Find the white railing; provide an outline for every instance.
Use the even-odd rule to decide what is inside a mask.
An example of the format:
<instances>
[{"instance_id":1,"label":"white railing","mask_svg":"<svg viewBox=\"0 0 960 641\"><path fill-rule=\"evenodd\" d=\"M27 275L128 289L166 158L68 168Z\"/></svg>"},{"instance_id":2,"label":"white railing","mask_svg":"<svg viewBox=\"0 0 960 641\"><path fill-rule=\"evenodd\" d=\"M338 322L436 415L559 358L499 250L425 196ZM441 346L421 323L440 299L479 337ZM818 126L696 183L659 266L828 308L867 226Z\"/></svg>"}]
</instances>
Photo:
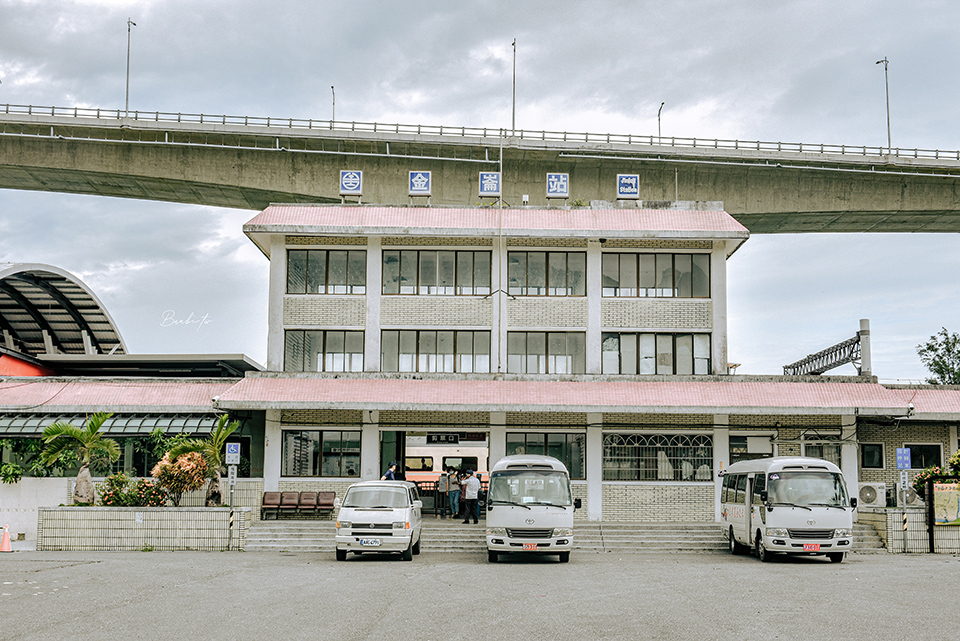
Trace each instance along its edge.
<instances>
[{"instance_id":1,"label":"white railing","mask_svg":"<svg viewBox=\"0 0 960 641\"><path fill-rule=\"evenodd\" d=\"M816 143L756 141L628 134L570 132L498 128L433 125L391 124L349 121L199 114L187 113L132 111L84 107L56 107L7 104L0 106L0 114L106 120L121 120L237 126L294 130L320 130L344 132L440 136L485 139L515 138L528 141L610 144L734 151L757 151L790 154L825 154L851 156L890 156L905 158L960 161L960 151L857 145L843 145Z\"/></svg>"}]
</instances>

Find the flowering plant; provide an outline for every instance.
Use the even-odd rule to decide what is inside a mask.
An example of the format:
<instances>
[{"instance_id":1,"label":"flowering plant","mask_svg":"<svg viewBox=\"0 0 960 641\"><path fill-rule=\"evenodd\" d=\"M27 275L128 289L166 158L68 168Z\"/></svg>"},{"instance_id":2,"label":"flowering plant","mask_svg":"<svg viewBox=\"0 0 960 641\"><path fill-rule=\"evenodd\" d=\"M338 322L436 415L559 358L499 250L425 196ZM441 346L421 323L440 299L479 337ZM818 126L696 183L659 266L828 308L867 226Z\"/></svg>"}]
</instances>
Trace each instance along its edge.
<instances>
[{"instance_id":1,"label":"flowering plant","mask_svg":"<svg viewBox=\"0 0 960 641\"><path fill-rule=\"evenodd\" d=\"M925 492L927 480L932 476L940 476L948 474L950 472L940 466L935 465L926 468L922 470L913 478L912 485L918 496L922 498L925 496Z\"/></svg>"},{"instance_id":2,"label":"flowering plant","mask_svg":"<svg viewBox=\"0 0 960 641\"><path fill-rule=\"evenodd\" d=\"M951 455L948 460L947 464L954 474L960 474L960 449L959 449Z\"/></svg>"},{"instance_id":3,"label":"flowering plant","mask_svg":"<svg viewBox=\"0 0 960 641\"><path fill-rule=\"evenodd\" d=\"M206 460L200 452L190 452L171 459L170 452L167 452L161 461L156 464L151 473L157 480L158 485L165 490L174 506L179 506L181 498L184 492L201 488L206 482L208 467Z\"/></svg>"},{"instance_id":4,"label":"flowering plant","mask_svg":"<svg viewBox=\"0 0 960 641\"><path fill-rule=\"evenodd\" d=\"M102 506L161 507L166 504L166 493L156 482L146 479L139 479L134 481L121 472L119 472L106 478L104 482L97 486Z\"/></svg>"}]
</instances>

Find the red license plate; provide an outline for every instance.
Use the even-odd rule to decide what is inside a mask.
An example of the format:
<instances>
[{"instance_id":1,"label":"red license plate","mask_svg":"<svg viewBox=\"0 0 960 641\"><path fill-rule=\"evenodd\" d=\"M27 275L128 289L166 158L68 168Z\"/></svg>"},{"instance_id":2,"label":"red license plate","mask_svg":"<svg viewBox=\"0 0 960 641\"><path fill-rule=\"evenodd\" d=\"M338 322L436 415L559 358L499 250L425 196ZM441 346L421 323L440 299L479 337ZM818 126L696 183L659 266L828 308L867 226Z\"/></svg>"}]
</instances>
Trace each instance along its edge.
<instances>
[{"instance_id":1,"label":"red license plate","mask_svg":"<svg viewBox=\"0 0 960 641\"><path fill-rule=\"evenodd\" d=\"M526 543L522 544L522 550L527 551L536 551L537 549L537 544L535 543Z\"/></svg>"},{"instance_id":2,"label":"red license plate","mask_svg":"<svg viewBox=\"0 0 960 641\"><path fill-rule=\"evenodd\" d=\"M820 551L820 544L804 544L803 546L803 550L805 551L809 551L813 552Z\"/></svg>"}]
</instances>

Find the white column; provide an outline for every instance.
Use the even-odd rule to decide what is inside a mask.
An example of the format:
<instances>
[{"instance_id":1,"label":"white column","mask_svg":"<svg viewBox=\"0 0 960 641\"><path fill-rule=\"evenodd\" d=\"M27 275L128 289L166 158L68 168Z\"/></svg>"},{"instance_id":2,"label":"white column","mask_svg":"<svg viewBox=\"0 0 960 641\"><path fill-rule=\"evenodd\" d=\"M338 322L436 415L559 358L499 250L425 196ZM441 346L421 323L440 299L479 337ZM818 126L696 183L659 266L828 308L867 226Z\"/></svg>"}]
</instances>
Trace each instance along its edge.
<instances>
[{"instance_id":1,"label":"white column","mask_svg":"<svg viewBox=\"0 0 960 641\"><path fill-rule=\"evenodd\" d=\"M271 371L284 371L284 342L283 309L287 275L287 258L284 234L276 234L271 236L270 243L270 264L268 306L268 328L267 369Z\"/></svg>"},{"instance_id":2,"label":"white column","mask_svg":"<svg viewBox=\"0 0 960 641\"><path fill-rule=\"evenodd\" d=\"M726 375L728 371L727 290L726 261L726 243L715 243L715 247L711 253L711 297L713 310L712 345L712 361L713 375Z\"/></svg>"},{"instance_id":3,"label":"white column","mask_svg":"<svg viewBox=\"0 0 960 641\"><path fill-rule=\"evenodd\" d=\"M861 345L861 376L872 376L872 361L871 350L870 327L869 319L860 319L860 329L858 333Z\"/></svg>"},{"instance_id":4,"label":"white column","mask_svg":"<svg viewBox=\"0 0 960 641\"><path fill-rule=\"evenodd\" d=\"M588 520L594 522L602 521L603 485L603 434L602 429L603 413L587 413L586 448L587 511Z\"/></svg>"},{"instance_id":5,"label":"white column","mask_svg":"<svg viewBox=\"0 0 960 641\"><path fill-rule=\"evenodd\" d=\"M265 426L263 454L264 458L264 491L279 491L279 480L282 468L282 449L281 410L265 410Z\"/></svg>"},{"instance_id":6,"label":"white column","mask_svg":"<svg viewBox=\"0 0 960 641\"><path fill-rule=\"evenodd\" d=\"M602 254L599 240L588 240L586 259L586 277L587 311L585 344L586 352L586 374L602 374L602 316L601 312L602 298Z\"/></svg>"},{"instance_id":7,"label":"white column","mask_svg":"<svg viewBox=\"0 0 960 641\"><path fill-rule=\"evenodd\" d=\"M380 445L379 410L365 410L362 412L363 422L361 430L361 459L360 463L362 480L377 480L381 477L380 466Z\"/></svg>"},{"instance_id":8,"label":"white column","mask_svg":"<svg viewBox=\"0 0 960 641\"><path fill-rule=\"evenodd\" d=\"M857 497L859 493L859 455L856 439L856 416L844 414L841 418L841 446L840 450L841 460L840 467L847 485L848 492L851 497Z\"/></svg>"},{"instance_id":9,"label":"white column","mask_svg":"<svg viewBox=\"0 0 960 641\"><path fill-rule=\"evenodd\" d=\"M381 237L373 236L367 238L366 271L366 320L364 337L365 343L364 352L364 372L377 372L380 368L381 345L380 316L382 289L382 260Z\"/></svg>"},{"instance_id":10,"label":"white column","mask_svg":"<svg viewBox=\"0 0 960 641\"><path fill-rule=\"evenodd\" d=\"M714 415L713 454L713 463L715 487L715 520L719 522L721 507L721 494L722 484L719 480L719 473L730 465L729 430L729 415Z\"/></svg>"},{"instance_id":11,"label":"white column","mask_svg":"<svg viewBox=\"0 0 960 641\"><path fill-rule=\"evenodd\" d=\"M491 412L489 419L490 430L489 435L489 454L488 469L492 468L497 461L507 455L506 448L506 412Z\"/></svg>"},{"instance_id":12,"label":"white column","mask_svg":"<svg viewBox=\"0 0 960 641\"><path fill-rule=\"evenodd\" d=\"M507 252L505 238L495 239L491 258L492 270L491 278L492 306L491 331L491 373L506 373L506 348L507 316L506 309L507 299L505 291L506 287Z\"/></svg>"}]
</instances>

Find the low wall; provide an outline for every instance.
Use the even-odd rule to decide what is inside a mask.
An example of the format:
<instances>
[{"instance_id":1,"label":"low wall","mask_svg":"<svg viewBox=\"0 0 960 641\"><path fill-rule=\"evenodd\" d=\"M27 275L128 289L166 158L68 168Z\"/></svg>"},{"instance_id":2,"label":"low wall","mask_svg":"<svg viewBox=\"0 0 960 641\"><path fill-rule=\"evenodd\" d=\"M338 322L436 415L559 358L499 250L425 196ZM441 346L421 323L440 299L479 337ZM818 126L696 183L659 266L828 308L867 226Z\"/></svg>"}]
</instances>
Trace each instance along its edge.
<instances>
[{"instance_id":1,"label":"low wall","mask_svg":"<svg viewBox=\"0 0 960 641\"><path fill-rule=\"evenodd\" d=\"M25 477L15 484L0 484L0 526L9 525L9 532L12 539L35 541L37 536L38 508L42 506L68 505L72 503L71 494L75 478L52 477L46 478Z\"/></svg>"},{"instance_id":2,"label":"low wall","mask_svg":"<svg viewBox=\"0 0 960 641\"><path fill-rule=\"evenodd\" d=\"M251 518L251 508L202 508L182 507L176 508L114 507L69 507L38 508L37 551L101 551L174 550L220 551L228 549L243 550ZM231 511L234 515L232 537L230 529Z\"/></svg>"},{"instance_id":3,"label":"low wall","mask_svg":"<svg viewBox=\"0 0 960 641\"><path fill-rule=\"evenodd\" d=\"M929 553L929 537L927 527L926 510L921 508L915 509L905 509L859 508L859 522L873 525L883 540L887 551L893 553ZM935 553L960 553L960 526L934 526ZM904 530L904 515L906 515L906 530Z\"/></svg>"},{"instance_id":4,"label":"low wall","mask_svg":"<svg viewBox=\"0 0 960 641\"><path fill-rule=\"evenodd\" d=\"M603 486L602 521L607 522L715 522L715 491L713 483L684 483L666 484L605 482Z\"/></svg>"}]
</instances>

